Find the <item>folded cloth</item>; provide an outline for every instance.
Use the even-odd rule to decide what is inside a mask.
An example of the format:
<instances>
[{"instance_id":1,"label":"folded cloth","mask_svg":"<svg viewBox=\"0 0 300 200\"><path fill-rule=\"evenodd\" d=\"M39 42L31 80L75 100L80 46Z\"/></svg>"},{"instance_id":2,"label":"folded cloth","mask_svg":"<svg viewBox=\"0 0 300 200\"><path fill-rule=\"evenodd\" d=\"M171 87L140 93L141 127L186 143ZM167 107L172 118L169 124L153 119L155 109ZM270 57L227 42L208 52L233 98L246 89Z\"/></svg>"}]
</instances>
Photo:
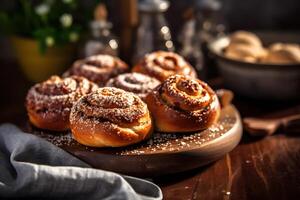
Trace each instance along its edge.
<instances>
[{"instance_id":1,"label":"folded cloth","mask_svg":"<svg viewBox=\"0 0 300 200\"><path fill-rule=\"evenodd\" d=\"M15 126L10 124L5 124L0 126L0 199L6 198L55 199L70 199L74 200L79 199L98 199L126 199L134 200L137 199L145 199L150 200L155 199L162 199L162 193L158 186L150 182L145 180L127 176L122 176L115 173L102 170L93 169L88 165L48 142L31 134L27 134L23 132Z\"/></svg>"}]
</instances>

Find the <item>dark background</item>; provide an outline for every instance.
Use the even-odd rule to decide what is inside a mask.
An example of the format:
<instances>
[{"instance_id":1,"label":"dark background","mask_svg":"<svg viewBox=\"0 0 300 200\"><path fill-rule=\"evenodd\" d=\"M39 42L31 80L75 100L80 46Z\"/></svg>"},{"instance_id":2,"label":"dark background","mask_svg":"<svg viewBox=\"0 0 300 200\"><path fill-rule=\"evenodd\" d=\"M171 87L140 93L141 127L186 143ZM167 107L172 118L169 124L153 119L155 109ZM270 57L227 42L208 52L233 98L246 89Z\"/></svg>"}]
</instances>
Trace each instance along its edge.
<instances>
[{"instance_id":1,"label":"dark background","mask_svg":"<svg viewBox=\"0 0 300 200\"><path fill-rule=\"evenodd\" d=\"M241 30L239 29L254 30L282 30L287 31L296 30L300 30L300 0L220 0L223 4L223 13L228 26L228 31ZM170 7L166 14L174 40L176 40L178 33L181 29L184 22L183 14L185 10L191 7L195 7L195 2L200 0L170 0ZM101 0L108 6L109 15L109 19L114 25L113 29L116 35L119 36L122 30L120 10L120 0ZM13 59L13 54L10 49L5 36L1 36L0 41L1 52L0 56L0 60L7 59ZM14 10L16 10L16 1L6 0L1 0L0 5L0 10L9 10L13 14ZM80 3L84 4L84 9L88 9L93 6L96 0L85 0ZM36 4L40 1L34 0L29 0ZM78 13L79 17L83 13Z\"/></svg>"},{"instance_id":2,"label":"dark background","mask_svg":"<svg viewBox=\"0 0 300 200\"><path fill-rule=\"evenodd\" d=\"M271 30L294 31L299 31L300 27L300 0L223 0L223 12L228 25L228 31L232 31L241 29L252 30ZM16 104L15 101L19 102L20 107L23 108L24 95L26 94L26 89L29 86L23 86L24 82L24 78L21 72L17 68L15 57L6 36L0 34L0 64L1 68L0 77L0 91L1 95L0 102L0 106L1 112L14 112L5 110L8 109L10 104ZM177 34L181 29L185 19L183 17L184 11L190 7L194 7L195 0L171 0L171 5L166 15L173 36L173 40L177 40ZM120 4L121 0L106 0L101 2L103 2L107 5L109 13L109 19L115 25L113 30L118 37L122 30L122 26L120 10ZM16 9L16 1L6 0L1 0L0 5L0 10L8 10L13 14ZM82 2L85 8L88 8L96 2L92 0L86 0ZM15 81L17 85L20 84L19 88L26 88L24 89L9 88L11 83ZM34 3L38 3L40 1L31 1ZM79 17L83 13L78 13Z\"/></svg>"}]
</instances>

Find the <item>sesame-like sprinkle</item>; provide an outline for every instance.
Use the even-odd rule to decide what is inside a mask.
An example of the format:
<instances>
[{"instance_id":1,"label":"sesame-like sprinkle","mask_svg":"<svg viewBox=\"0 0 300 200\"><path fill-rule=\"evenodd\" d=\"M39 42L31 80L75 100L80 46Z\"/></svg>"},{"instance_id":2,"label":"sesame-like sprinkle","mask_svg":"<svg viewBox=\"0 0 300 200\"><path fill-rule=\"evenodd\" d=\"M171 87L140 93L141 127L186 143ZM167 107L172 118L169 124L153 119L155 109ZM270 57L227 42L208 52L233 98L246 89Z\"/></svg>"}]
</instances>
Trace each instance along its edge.
<instances>
[{"instance_id":1,"label":"sesame-like sprinkle","mask_svg":"<svg viewBox=\"0 0 300 200\"><path fill-rule=\"evenodd\" d=\"M108 151L109 153L121 156L126 156L163 153L170 152L186 151L187 150L201 147L211 141L222 136L228 132L233 127L236 122L236 117L232 115L227 115L222 114L218 122L213 125L207 129L203 131L192 133L164 133L156 132L147 140L143 142L133 145L125 147L112 149L103 148L96 148L86 147L78 143L72 138L72 134L70 132L58 133L54 134L50 132L38 130L30 131L34 134L39 136L60 147L73 149L70 147L79 148L77 147L83 148L87 151L103 153Z\"/></svg>"},{"instance_id":2,"label":"sesame-like sprinkle","mask_svg":"<svg viewBox=\"0 0 300 200\"><path fill-rule=\"evenodd\" d=\"M147 152L147 154L153 154L161 152L175 152L183 150L186 150L190 148L197 148L221 136L231 129L235 122L235 118L226 116L228 117L223 117L218 123L205 130L201 132L182 134L184 133L172 133L174 134L166 133L154 133L152 137L147 141L141 144L130 147L127 147L127 149L116 153L119 155L139 155L144 153L142 152Z\"/></svg>"},{"instance_id":3,"label":"sesame-like sprinkle","mask_svg":"<svg viewBox=\"0 0 300 200\"><path fill-rule=\"evenodd\" d=\"M94 124L98 121L100 123L107 122L111 122L112 124L131 123L136 121L147 114L148 110L146 104L137 96L133 94L117 88L109 87L105 87L99 89L96 91L81 98L74 106L71 113L70 119L71 123L76 123L74 122L80 120L84 123L88 119L92 119L96 122L91 123Z\"/></svg>"},{"instance_id":4,"label":"sesame-like sprinkle","mask_svg":"<svg viewBox=\"0 0 300 200\"><path fill-rule=\"evenodd\" d=\"M55 145L60 147L67 146L77 145L77 143L73 138L71 133L69 132L54 133L47 131L38 130L34 130L33 133L34 134L40 137L45 139L49 142Z\"/></svg>"}]
</instances>

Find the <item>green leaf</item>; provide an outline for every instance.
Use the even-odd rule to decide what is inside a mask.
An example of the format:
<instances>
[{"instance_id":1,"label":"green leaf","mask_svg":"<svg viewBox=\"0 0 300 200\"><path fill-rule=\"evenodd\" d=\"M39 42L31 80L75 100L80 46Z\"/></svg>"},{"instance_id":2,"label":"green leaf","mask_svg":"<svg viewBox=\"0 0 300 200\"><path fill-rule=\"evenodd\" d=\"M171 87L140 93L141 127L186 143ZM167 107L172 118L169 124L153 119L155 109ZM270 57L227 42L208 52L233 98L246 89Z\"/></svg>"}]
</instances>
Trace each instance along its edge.
<instances>
[{"instance_id":1,"label":"green leaf","mask_svg":"<svg viewBox=\"0 0 300 200\"><path fill-rule=\"evenodd\" d=\"M3 26L0 26L0 31L3 33L7 33L11 32L11 25L10 25L11 23L9 18L7 14L3 12L0 12L0 24Z\"/></svg>"},{"instance_id":2,"label":"green leaf","mask_svg":"<svg viewBox=\"0 0 300 200\"><path fill-rule=\"evenodd\" d=\"M49 12L46 16L42 16L38 15L35 11L35 6L37 6L37 3L49 3L45 0L40 1L26 0L16 0L17 3L14 5L18 5L13 12L0 12L0 15L1 31L26 37L35 38L38 42L41 53L45 53L48 47L47 48L46 38L50 36L54 39L56 45L64 45L70 43L70 34L74 32L80 35L82 31L82 26L86 24L89 18L84 17L84 13L93 13L91 8L87 9L82 5L80 1L74 0L69 4L63 3L63 0L56 0L49 4L50 8ZM60 17L66 13L70 13L73 17L73 22L71 27L66 28L62 28L60 21Z\"/></svg>"}]
</instances>

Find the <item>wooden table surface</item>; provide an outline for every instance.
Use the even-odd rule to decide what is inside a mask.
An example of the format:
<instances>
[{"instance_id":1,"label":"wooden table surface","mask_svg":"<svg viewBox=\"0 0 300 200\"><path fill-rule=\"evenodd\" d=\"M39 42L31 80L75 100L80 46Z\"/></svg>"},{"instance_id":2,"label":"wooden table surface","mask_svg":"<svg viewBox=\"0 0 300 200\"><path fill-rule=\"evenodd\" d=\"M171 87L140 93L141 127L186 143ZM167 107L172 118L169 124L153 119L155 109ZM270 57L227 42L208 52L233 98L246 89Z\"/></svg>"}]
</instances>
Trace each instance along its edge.
<instances>
[{"instance_id":1,"label":"wooden table surface","mask_svg":"<svg viewBox=\"0 0 300 200\"><path fill-rule=\"evenodd\" d=\"M242 140L238 147L218 161L205 167L182 173L153 178L152 180L162 188L164 199L171 200L182 199L186 200L191 199L202 199L206 200L225 199L239 200L276 199L300 199L300 133L289 134L282 130L275 135L264 138L250 138L245 131ZM3 70L0 76L0 87L1 91L0 106L0 123L7 122L12 122L20 126L24 125L26 119L26 115L23 104L26 93L31 84L25 80L14 63L5 63L1 66ZM252 100L240 97L236 97L234 103L240 111L242 116L259 116L269 114L276 111L293 107L300 105L300 102L271 102ZM296 109L292 109L291 113L300 112L300 107Z\"/></svg>"}]
</instances>

